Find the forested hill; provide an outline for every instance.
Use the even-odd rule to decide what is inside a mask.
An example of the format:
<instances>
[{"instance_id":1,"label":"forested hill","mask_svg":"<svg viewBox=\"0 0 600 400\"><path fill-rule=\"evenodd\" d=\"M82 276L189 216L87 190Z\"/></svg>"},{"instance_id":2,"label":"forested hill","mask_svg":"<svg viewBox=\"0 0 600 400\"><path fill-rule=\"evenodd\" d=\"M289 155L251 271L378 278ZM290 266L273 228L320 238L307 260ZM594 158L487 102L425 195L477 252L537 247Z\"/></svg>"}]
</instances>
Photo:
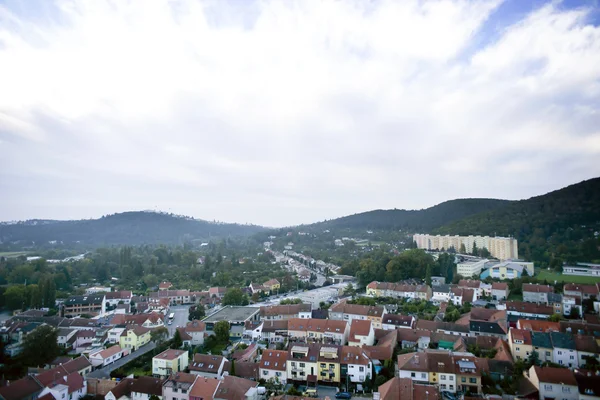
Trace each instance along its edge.
<instances>
[{"instance_id":1,"label":"forested hill","mask_svg":"<svg viewBox=\"0 0 600 400\"><path fill-rule=\"evenodd\" d=\"M310 227L326 229L341 229L406 230L414 232L428 232L439 227L475 214L497 209L508 205L512 201L493 199L458 199L444 202L432 207L421 210L376 210L347 216L310 225Z\"/></svg>"},{"instance_id":2,"label":"forested hill","mask_svg":"<svg viewBox=\"0 0 600 400\"><path fill-rule=\"evenodd\" d=\"M128 245L151 244L179 244L189 241L232 236L250 235L265 229L258 226L233 224L215 223L162 213L139 211L141 212L128 212L110 215L97 219L69 221L34 220L11 224L0 224L0 243L17 243L22 246L34 244L38 246L54 241L61 242L66 245L77 243L85 245Z\"/></svg>"},{"instance_id":3,"label":"forested hill","mask_svg":"<svg viewBox=\"0 0 600 400\"><path fill-rule=\"evenodd\" d=\"M519 256L527 259L556 264L563 261L596 261L600 259L600 178L595 178L543 195L524 200L512 202L504 207L470 216L453 222L437 229L432 233L465 235L472 234L505 236L510 235L519 240Z\"/></svg>"}]
</instances>

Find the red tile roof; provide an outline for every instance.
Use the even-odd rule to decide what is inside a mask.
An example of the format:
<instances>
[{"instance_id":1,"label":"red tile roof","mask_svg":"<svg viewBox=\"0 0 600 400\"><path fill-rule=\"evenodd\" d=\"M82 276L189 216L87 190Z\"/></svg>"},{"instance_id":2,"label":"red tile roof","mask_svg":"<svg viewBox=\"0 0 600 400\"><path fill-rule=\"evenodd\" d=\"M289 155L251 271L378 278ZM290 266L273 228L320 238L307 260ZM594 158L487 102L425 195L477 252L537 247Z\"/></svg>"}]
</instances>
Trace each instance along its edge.
<instances>
[{"instance_id":1,"label":"red tile roof","mask_svg":"<svg viewBox=\"0 0 600 400\"><path fill-rule=\"evenodd\" d=\"M264 350L262 356L260 363L260 368L263 369L286 371L286 363L288 356L288 351L268 350Z\"/></svg>"},{"instance_id":2,"label":"red tile roof","mask_svg":"<svg viewBox=\"0 0 600 400\"><path fill-rule=\"evenodd\" d=\"M359 342L360 340L359 336L368 336L372 329L371 320L357 320L355 319L351 321L350 327L349 340L351 342Z\"/></svg>"}]
</instances>

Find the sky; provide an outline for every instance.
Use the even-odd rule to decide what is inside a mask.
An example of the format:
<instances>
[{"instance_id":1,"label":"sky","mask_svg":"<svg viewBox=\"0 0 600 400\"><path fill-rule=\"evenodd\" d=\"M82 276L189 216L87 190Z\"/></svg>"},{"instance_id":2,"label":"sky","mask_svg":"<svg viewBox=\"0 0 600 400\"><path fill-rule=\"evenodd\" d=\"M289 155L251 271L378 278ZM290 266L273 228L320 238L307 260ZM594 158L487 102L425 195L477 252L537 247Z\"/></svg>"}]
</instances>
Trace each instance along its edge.
<instances>
[{"instance_id":1,"label":"sky","mask_svg":"<svg viewBox=\"0 0 600 400\"><path fill-rule=\"evenodd\" d=\"M460 1L370 0L311 1L229 0L202 1L116 0L0 0L0 220L93 218L130 210L160 210L210 220L280 226L308 223L374 209L422 209L450 199L475 197L521 199L541 194L600 175L600 6L597 0L567 1L513 0Z\"/></svg>"}]
</instances>

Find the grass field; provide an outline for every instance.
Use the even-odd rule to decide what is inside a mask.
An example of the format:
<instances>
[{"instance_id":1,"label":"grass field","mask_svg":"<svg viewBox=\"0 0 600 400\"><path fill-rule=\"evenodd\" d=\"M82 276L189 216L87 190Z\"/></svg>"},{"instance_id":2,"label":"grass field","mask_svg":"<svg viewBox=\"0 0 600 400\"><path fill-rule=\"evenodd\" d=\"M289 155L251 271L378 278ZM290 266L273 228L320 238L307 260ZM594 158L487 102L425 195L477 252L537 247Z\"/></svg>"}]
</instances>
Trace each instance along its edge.
<instances>
[{"instance_id":1,"label":"grass field","mask_svg":"<svg viewBox=\"0 0 600 400\"><path fill-rule=\"evenodd\" d=\"M600 282L600 278L581 276L565 275L551 271L545 270L541 270L536 273L535 277L540 281L546 280L550 283L554 283L554 281L569 283L575 283L584 284L588 283L592 284L595 283Z\"/></svg>"}]
</instances>

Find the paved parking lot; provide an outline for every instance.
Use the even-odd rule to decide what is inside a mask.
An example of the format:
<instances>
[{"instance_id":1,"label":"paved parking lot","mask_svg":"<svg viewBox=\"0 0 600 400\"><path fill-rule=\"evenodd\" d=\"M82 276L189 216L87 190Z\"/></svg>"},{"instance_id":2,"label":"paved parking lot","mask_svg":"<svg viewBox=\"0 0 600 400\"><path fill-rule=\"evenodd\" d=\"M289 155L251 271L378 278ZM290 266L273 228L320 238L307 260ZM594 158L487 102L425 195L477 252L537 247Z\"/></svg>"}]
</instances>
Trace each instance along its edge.
<instances>
[{"instance_id":1,"label":"paved parking lot","mask_svg":"<svg viewBox=\"0 0 600 400\"><path fill-rule=\"evenodd\" d=\"M174 306L170 307L169 312L175 314L173 322L171 325L166 325L169 332L169 337L173 337L177 327L181 327L185 326L188 321L189 309L190 305L183 305L179 306Z\"/></svg>"}]
</instances>

